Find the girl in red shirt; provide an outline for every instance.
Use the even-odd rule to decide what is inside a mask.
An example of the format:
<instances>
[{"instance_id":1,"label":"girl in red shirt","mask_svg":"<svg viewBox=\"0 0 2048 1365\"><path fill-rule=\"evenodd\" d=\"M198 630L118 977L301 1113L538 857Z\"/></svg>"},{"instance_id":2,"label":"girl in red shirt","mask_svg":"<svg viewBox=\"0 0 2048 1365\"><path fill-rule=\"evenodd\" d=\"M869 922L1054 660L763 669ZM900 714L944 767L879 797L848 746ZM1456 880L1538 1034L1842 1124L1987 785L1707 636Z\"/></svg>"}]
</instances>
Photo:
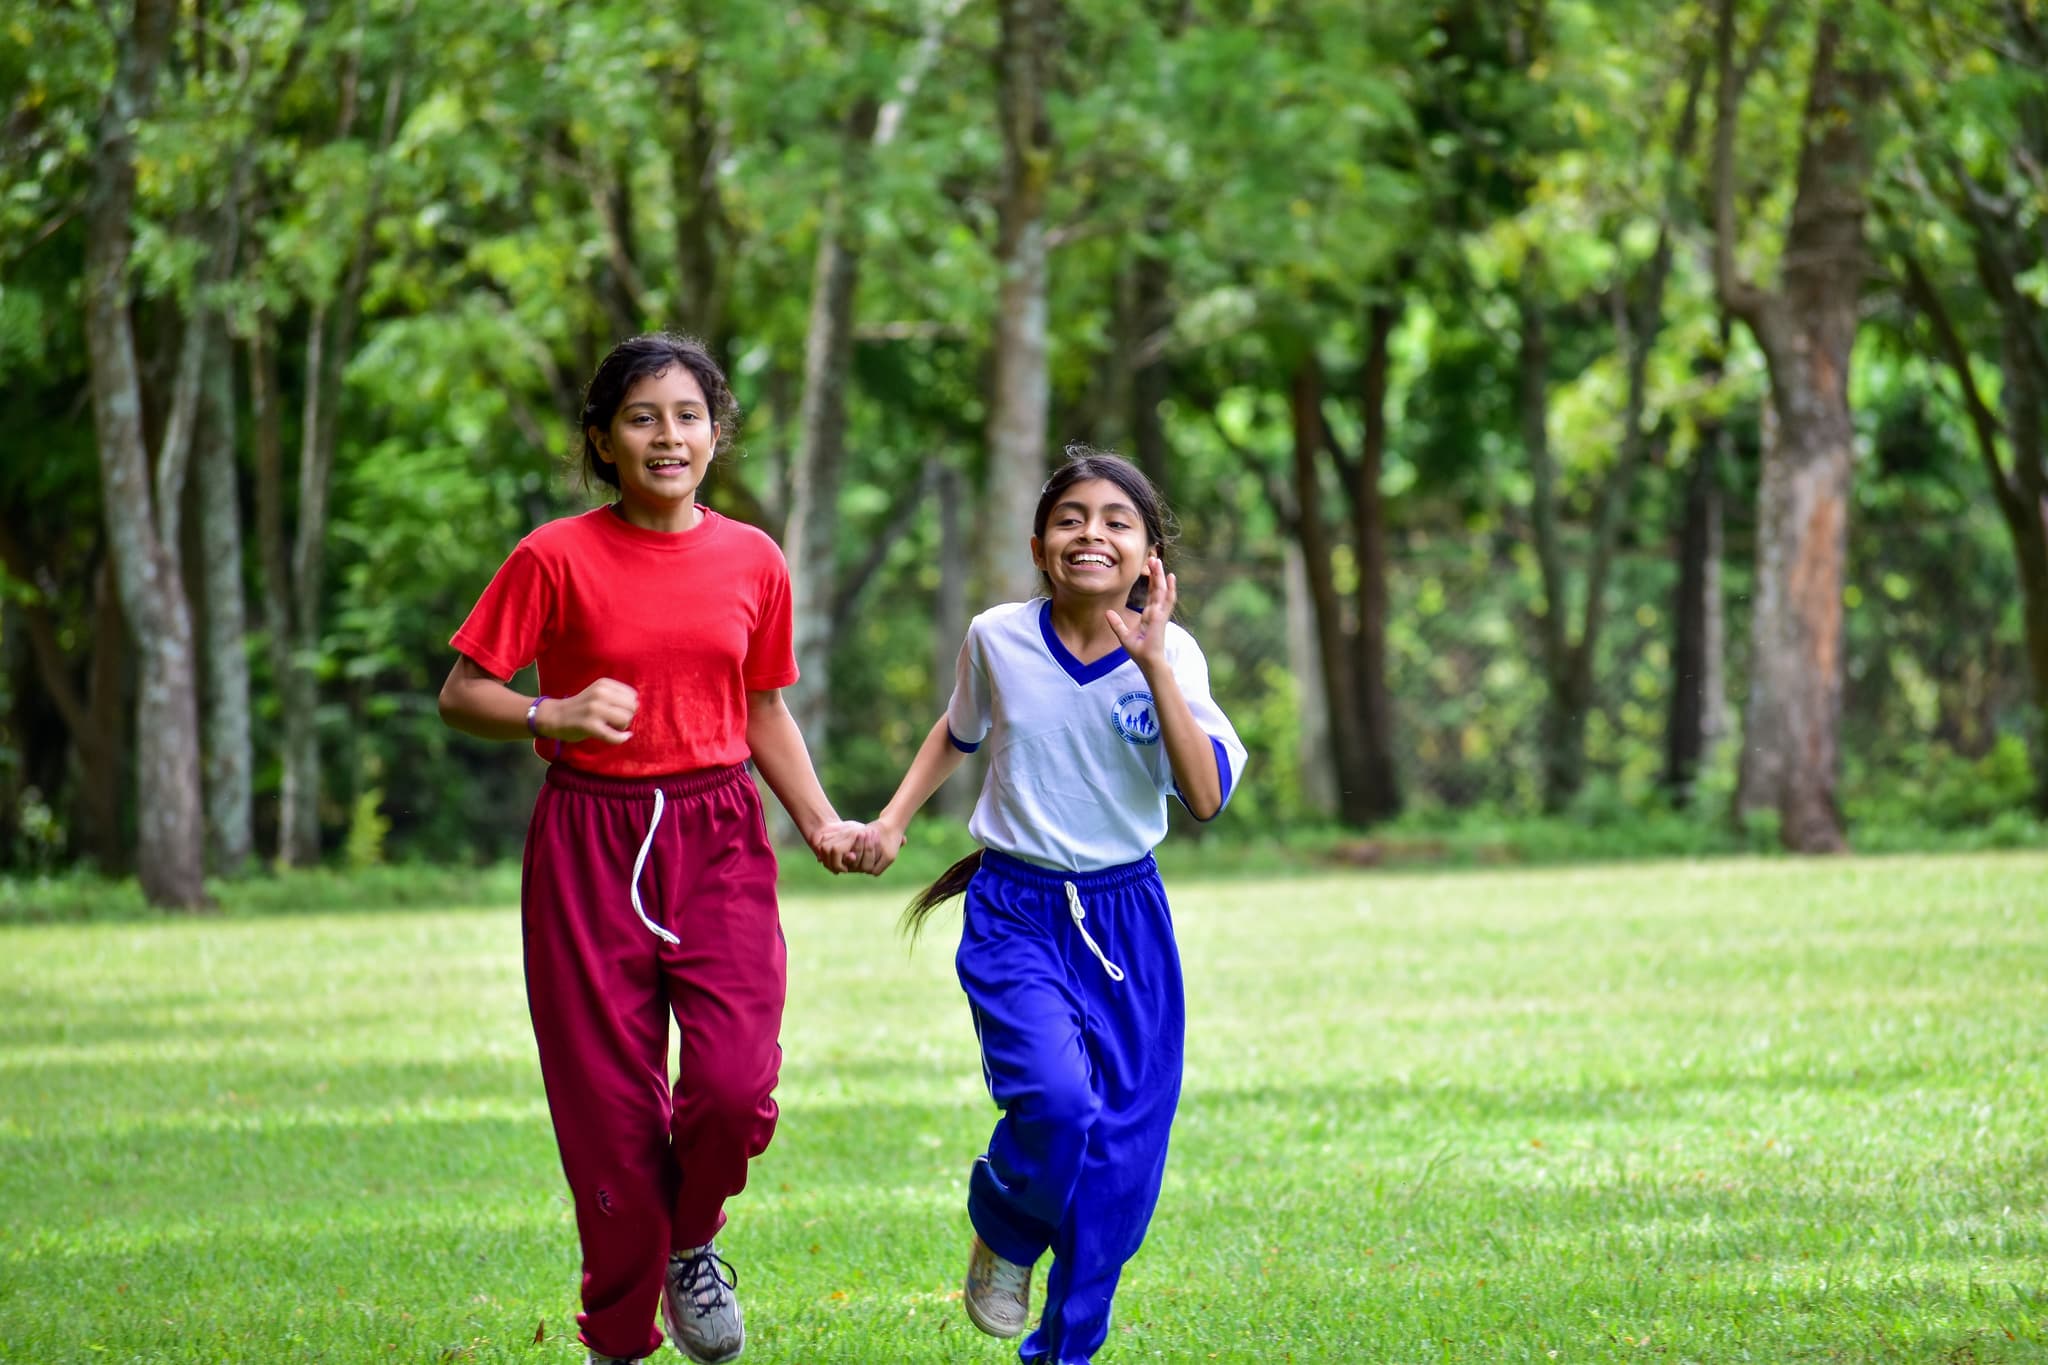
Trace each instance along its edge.
<instances>
[{"instance_id":1,"label":"girl in red shirt","mask_svg":"<svg viewBox=\"0 0 2048 1365\"><path fill-rule=\"evenodd\" d=\"M584 472L618 491L614 503L540 526L514 549L452 641L459 655L439 697L445 723L488 740L530 740L549 764L526 838L522 894L525 976L546 1093L577 1217L583 1256L581 1334L593 1365L642 1360L660 1347L655 1305L680 1351L697 1362L733 1361L745 1341L734 1272L715 1247L725 1201L744 1187L748 1161L767 1148L775 1123L786 958L775 898L776 867L749 758L827 868L845 871L861 827L837 819L779 690L796 682L787 563L768 535L700 506L695 496L737 410L724 374L699 342L663 333L624 341L596 369L582 413ZM665 1068L669 1015L681 1031L680 1065L672 1086ZM507 681L530 662L537 665L540 696L519 695Z\"/></svg>"}]
</instances>

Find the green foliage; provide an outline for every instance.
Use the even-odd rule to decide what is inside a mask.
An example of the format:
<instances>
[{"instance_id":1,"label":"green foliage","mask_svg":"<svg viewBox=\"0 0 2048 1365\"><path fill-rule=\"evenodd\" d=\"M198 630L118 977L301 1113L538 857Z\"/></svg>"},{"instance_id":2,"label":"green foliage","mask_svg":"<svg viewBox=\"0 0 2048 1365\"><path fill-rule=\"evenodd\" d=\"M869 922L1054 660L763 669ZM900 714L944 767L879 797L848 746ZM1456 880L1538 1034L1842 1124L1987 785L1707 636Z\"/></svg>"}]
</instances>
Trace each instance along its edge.
<instances>
[{"instance_id":1,"label":"green foliage","mask_svg":"<svg viewBox=\"0 0 2048 1365\"><path fill-rule=\"evenodd\" d=\"M1392 547L1388 651L1400 773L1421 825L1387 831L1536 858L1757 848L1769 833L1725 821L1734 744L1677 817L1656 789L1670 695L1677 511L1707 428L1727 427L1728 686L1741 696L1763 364L1742 328L1728 341L1709 277L1703 136L1681 160L1671 138L1712 7L1564 0L1543 6L1139 5L1073 0L1062 9L1051 111L1049 370L1053 437L1132 447L1134 366L1158 362L1168 493L1182 516L1185 615L1255 756L1226 820L1176 834L1188 856L1286 859L1333 842L1304 786L1299 713L1307 669L1286 640L1286 521L1274 491L1292 486L1289 384L1313 361L1336 445L1360 449L1365 308L1397 302L1383 478ZM563 11L379 0L360 6L214 8L177 27L170 75L139 138L135 319L150 430L161 430L184 319L216 302L233 324L238 397L259 322L278 356L284 527L295 525L310 333L368 240L365 311L344 365L318 643L326 832L336 855L496 864L518 849L537 769L525 749L452 737L434 713L451 633L521 534L588 501L565 479L582 382L621 332L689 321L727 358L746 416L715 489L782 529L822 208L841 185L847 108L897 95L928 25L936 42L856 210L862 271L848 400L841 567L888 548L837 638L822 774L844 810L877 809L935 714L949 642L933 641L929 608L942 566L929 501L904 495L934 458L982 485L995 273L994 13L986 5L578 6ZM1972 837L2029 840L2010 738L2035 728L2011 554L1948 377L1894 277L1907 246L1934 276L1995 403L2001 335L1958 202L1938 190L1949 156L2032 222L2040 191L2011 151L2042 96L2041 72L2002 55L1994 6L1900 10L1863 0L1841 7L1853 50L1887 72L1878 262L1850 380L1860 428L1846 633L1845 795L1864 847ZM0 20L0 93L11 152L0 167L0 416L27 456L0 460L0 507L26 558L0 608L0 867L26 874L75 863L86 851L67 721L25 633L30 609L45 612L74 691L88 680L105 548L82 316L83 204L121 13L45 4ZM1623 304L1675 186L1674 268L1647 380L1652 456L1623 512L1585 736L1591 780L1568 822L1533 820L1543 687L1515 362L1515 291L1538 264L1553 348L1548 412L1574 593L1621 436ZM1737 44L1760 46L1736 136L1742 269L1774 277L1818 11L1742 3ZM262 639L254 640L259 820L275 806L277 696ZM1326 459L1319 493L1340 590L1358 584L1347 497ZM204 232L239 186L241 252L225 285L203 287ZM253 541L255 423L237 397L252 622L269 583ZM1943 776L2003 754L1974 806ZM710 277L688 277L683 240L701 218ZM370 821L351 804L362 771L389 795ZM972 501L970 538L1021 543L1025 528L984 525ZM385 95L403 90L391 147L378 145ZM1136 316L1145 273L1157 272L1156 316ZM2016 277L2041 294L2033 239Z\"/></svg>"},{"instance_id":2,"label":"green foliage","mask_svg":"<svg viewBox=\"0 0 2048 1365\"><path fill-rule=\"evenodd\" d=\"M371 787L359 793L352 808L343 854L344 865L352 871L360 871L381 866L385 860L385 842L390 830L390 821L381 811L386 796L381 788Z\"/></svg>"}]
</instances>

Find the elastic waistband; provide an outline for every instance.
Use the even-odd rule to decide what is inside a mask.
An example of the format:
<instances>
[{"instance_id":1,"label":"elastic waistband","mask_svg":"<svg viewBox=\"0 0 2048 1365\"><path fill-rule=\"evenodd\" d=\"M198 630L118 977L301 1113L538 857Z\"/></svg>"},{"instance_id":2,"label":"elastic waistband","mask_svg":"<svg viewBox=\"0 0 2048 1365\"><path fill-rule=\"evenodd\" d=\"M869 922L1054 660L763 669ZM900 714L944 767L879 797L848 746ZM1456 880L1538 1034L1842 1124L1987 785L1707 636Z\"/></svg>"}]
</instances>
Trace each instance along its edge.
<instances>
[{"instance_id":1,"label":"elastic waistband","mask_svg":"<svg viewBox=\"0 0 2048 1365\"><path fill-rule=\"evenodd\" d=\"M652 777L622 778L589 773L558 762L547 767L545 781L550 785L566 791L603 798L645 801L658 789L671 799L684 799L709 793L737 782L748 780L744 763Z\"/></svg>"},{"instance_id":2,"label":"elastic waistband","mask_svg":"<svg viewBox=\"0 0 2048 1365\"><path fill-rule=\"evenodd\" d=\"M1157 875L1156 859L1151 853L1131 863L1087 871L1069 871L1044 867L992 849L984 849L980 866L1009 880L1054 891L1070 884L1083 893L1121 888Z\"/></svg>"}]
</instances>

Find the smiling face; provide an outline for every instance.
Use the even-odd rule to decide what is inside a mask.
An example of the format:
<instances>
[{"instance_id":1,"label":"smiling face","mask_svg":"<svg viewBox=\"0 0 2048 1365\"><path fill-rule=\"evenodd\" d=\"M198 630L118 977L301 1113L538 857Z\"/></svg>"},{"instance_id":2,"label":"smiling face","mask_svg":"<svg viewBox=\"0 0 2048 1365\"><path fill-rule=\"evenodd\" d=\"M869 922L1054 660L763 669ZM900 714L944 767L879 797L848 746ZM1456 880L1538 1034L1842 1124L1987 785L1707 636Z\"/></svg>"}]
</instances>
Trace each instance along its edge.
<instances>
[{"instance_id":1,"label":"smiling face","mask_svg":"<svg viewBox=\"0 0 2048 1365\"><path fill-rule=\"evenodd\" d=\"M1043 534L1031 541L1034 562L1051 582L1055 599L1077 596L1123 606L1138 578L1145 572L1147 558L1158 551L1146 531L1144 520L1123 489L1108 479L1082 479L1064 490L1048 515Z\"/></svg>"},{"instance_id":2,"label":"smiling face","mask_svg":"<svg viewBox=\"0 0 2048 1365\"><path fill-rule=\"evenodd\" d=\"M606 431L592 427L588 433L600 458L615 469L627 519L651 529L685 529L695 523L694 497L709 467L719 431L700 382L686 366L677 364L637 381L627 390Z\"/></svg>"}]
</instances>

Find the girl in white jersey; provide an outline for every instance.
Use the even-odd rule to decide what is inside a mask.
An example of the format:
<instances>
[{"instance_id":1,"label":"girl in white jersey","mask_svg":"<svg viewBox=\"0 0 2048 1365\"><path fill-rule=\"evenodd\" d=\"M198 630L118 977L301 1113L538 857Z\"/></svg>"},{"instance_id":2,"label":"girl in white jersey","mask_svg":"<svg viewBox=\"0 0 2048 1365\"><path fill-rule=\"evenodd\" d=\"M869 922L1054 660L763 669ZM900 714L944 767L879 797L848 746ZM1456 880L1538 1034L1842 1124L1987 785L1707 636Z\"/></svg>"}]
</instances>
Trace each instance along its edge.
<instances>
[{"instance_id":1,"label":"girl in white jersey","mask_svg":"<svg viewBox=\"0 0 2048 1365\"><path fill-rule=\"evenodd\" d=\"M972 750L989 745L989 770L969 828L982 846L918 896L905 916L913 931L940 902L964 891L963 934L955 965L971 1006L989 1090L1003 1114L971 1172L968 1212L974 1228L964 1307L981 1330L1009 1338L1026 1328L1033 1266L1051 1252L1041 1322L1019 1347L1023 1362L1086 1363L1103 1344L1120 1269L1138 1249L1156 1203L1181 1078L1184 1020L1181 974L1169 911L1151 851L1167 831L1166 796L1177 796L1198 820L1219 814L1241 774L1246 750L1209 694L1205 659L1192 637L1172 621L1178 585L1161 563L1167 539L1159 497L1136 467L1116 456L1076 447L1042 492L1029 545L1050 595L996 607L975 618L959 656L956 689L888 806L863 836L859 868L878 873L894 860L911 817Z\"/></svg>"}]
</instances>

